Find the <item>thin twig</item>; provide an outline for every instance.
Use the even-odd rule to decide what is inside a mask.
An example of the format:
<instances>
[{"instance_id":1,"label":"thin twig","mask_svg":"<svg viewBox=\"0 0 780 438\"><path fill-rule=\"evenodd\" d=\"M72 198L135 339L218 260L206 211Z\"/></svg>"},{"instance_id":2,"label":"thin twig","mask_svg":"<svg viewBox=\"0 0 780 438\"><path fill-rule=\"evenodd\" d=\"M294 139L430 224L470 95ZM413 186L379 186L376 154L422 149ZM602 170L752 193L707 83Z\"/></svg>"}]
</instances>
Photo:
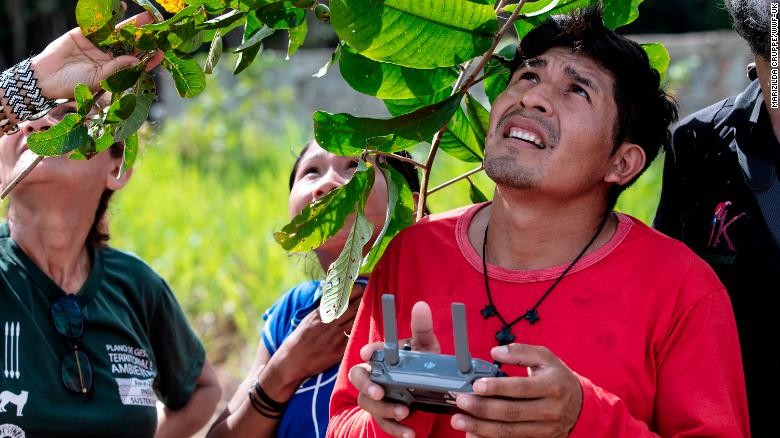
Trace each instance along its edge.
<instances>
[{"instance_id":1,"label":"thin twig","mask_svg":"<svg viewBox=\"0 0 780 438\"><path fill-rule=\"evenodd\" d=\"M374 154L372 155L382 156L401 161L406 162L424 170L426 169L426 166L422 163L415 161L415 160L398 155L375 150L369 150L367 154Z\"/></svg>"},{"instance_id":2,"label":"thin twig","mask_svg":"<svg viewBox=\"0 0 780 438\"><path fill-rule=\"evenodd\" d=\"M445 182L435 187L427 192L427 195L430 195L444 188L464 179L468 180L470 176L480 172L484 170L484 166L480 165L479 167Z\"/></svg>"},{"instance_id":3,"label":"thin twig","mask_svg":"<svg viewBox=\"0 0 780 438\"><path fill-rule=\"evenodd\" d=\"M9 183L3 190L0 194L0 200L5 199L10 192L43 160L44 156L37 156L35 160Z\"/></svg>"}]
</instances>

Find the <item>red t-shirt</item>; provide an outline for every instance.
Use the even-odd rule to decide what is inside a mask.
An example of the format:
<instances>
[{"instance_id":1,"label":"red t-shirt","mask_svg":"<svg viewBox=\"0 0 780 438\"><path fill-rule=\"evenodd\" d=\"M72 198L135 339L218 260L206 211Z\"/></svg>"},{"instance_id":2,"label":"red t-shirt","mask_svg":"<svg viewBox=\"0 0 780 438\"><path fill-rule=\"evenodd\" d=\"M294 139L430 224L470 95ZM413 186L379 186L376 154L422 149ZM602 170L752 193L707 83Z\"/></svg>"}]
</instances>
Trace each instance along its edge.
<instances>
[{"instance_id":1,"label":"red t-shirt","mask_svg":"<svg viewBox=\"0 0 780 438\"><path fill-rule=\"evenodd\" d=\"M583 392L582 410L570 437L714 436L731 438L750 435L741 359L735 322L727 293L709 266L684 245L653 230L629 216L618 214L619 224L611 241L581 259L539 307L540 320L532 326L523 320L513 327L516 342L547 347L579 376ZM484 319L479 312L487 303L481 259L466 235L471 219L485 203L430 217L398 234L374 271L359 309L331 400L330 437L364 437L385 436L374 420L356 405L357 392L347 379L348 370L360 362L359 350L366 343L383 340L381 294L395 293L399 338L410 337L410 315L413 304L421 299L431 305L435 330L444 354L454 354L450 303L465 302L471 355L490 361L489 350L497 344L494 337L502 325L497 318ZM491 289L495 305L506 319L514 319L532 306L567 266L558 266L534 271L515 271L488 264ZM464 435L450 427L450 415L415 412L402 423L415 429L417 436L448 437ZM506 366L502 368L513 376L526 376L526 369Z\"/></svg>"}]
</instances>

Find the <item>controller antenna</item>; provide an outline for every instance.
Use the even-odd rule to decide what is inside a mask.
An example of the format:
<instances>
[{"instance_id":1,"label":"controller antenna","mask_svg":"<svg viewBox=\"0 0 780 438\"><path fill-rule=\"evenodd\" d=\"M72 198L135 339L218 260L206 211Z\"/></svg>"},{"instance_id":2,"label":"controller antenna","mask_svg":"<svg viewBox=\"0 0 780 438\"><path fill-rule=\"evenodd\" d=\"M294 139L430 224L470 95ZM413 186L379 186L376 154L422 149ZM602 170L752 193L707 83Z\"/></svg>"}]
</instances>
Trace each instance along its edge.
<instances>
[{"instance_id":1,"label":"controller antenna","mask_svg":"<svg viewBox=\"0 0 780 438\"><path fill-rule=\"evenodd\" d=\"M395 308L394 295L390 294L382 294L382 309L385 341L384 345L385 359L389 365L394 366L398 364L400 359L399 356L398 339Z\"/></svg>"},{"instance_id":2,"label":"controller antenna","mask_svg":"<svg viewBox=\"0 0 780 438\"><path fill-rule=\"evenodd\" d=\"M472 368L471 358L469 350L465 311L465 305L461 303L452 303L452 315L456 360L459 371L464 374L469 373Z\"/></svg>"}]
</instances>

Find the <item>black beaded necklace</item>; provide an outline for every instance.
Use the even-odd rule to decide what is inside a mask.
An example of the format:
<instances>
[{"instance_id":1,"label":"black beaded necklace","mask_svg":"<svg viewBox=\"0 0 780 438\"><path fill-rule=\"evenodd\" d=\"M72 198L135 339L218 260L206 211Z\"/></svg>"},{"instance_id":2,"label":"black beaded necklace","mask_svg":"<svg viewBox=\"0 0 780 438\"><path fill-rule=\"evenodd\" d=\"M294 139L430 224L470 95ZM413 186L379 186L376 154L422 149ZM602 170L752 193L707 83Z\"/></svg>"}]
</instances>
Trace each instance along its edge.
<instances>
[{"instance_id":1,"label":"black beaded necklace","mask_svg":"<svg viewBox=\"0 0 780 438\"><path fill-rule=\"evenodd\" d=\"M496 315L504 326L494 335L500 346L513 343L516 337L512 333L512 326L522 320L526 320L532 325L539 321L538 308L545 299L551 293L564 277L575 265L579 261L601 233L605 225L610 214L607 212L596 232L587 244L582 250L534 305L524 313L510 322L505 319L494 305L489 284L489 280L486 257L488 240L488 231L489 227L486 224L483 243L483 252L482 256L484 280L488 303L479 313L486 319Z\"/></svg>"}]
</instances>

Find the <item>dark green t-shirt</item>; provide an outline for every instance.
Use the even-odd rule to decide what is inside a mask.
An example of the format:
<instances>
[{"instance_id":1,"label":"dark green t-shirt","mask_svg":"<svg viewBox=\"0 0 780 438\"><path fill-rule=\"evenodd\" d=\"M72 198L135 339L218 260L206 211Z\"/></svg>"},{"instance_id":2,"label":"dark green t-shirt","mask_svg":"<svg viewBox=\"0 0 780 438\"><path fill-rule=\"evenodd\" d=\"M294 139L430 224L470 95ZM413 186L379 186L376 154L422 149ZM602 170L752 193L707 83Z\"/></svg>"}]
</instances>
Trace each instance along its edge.
<instances>
[{"instance_id":1,"label":"dark green t-shirt","mask_svg":"<svg viewBox=\"0 0 780 438\"><path fill-rule=\"evenodd\" d=\"M157 399L172 409L182 408L191 397L205 360L204 350L166 283L146 264L134 256L109 248L92 251L92 270L78 295L84 319L84 333L81 344L91 363L93 378L93 388L87 400L65 388L61 376L61 361L64 355L74 353L70 341L57 332L51 318L51 304L64 295L63 291L31 261L10 237L7 222L0 225L0 329L4 335L0 395L0 436L28 437L83 436L153 436L157 423L156 404Z\"/></svg>"}]
</instances>

